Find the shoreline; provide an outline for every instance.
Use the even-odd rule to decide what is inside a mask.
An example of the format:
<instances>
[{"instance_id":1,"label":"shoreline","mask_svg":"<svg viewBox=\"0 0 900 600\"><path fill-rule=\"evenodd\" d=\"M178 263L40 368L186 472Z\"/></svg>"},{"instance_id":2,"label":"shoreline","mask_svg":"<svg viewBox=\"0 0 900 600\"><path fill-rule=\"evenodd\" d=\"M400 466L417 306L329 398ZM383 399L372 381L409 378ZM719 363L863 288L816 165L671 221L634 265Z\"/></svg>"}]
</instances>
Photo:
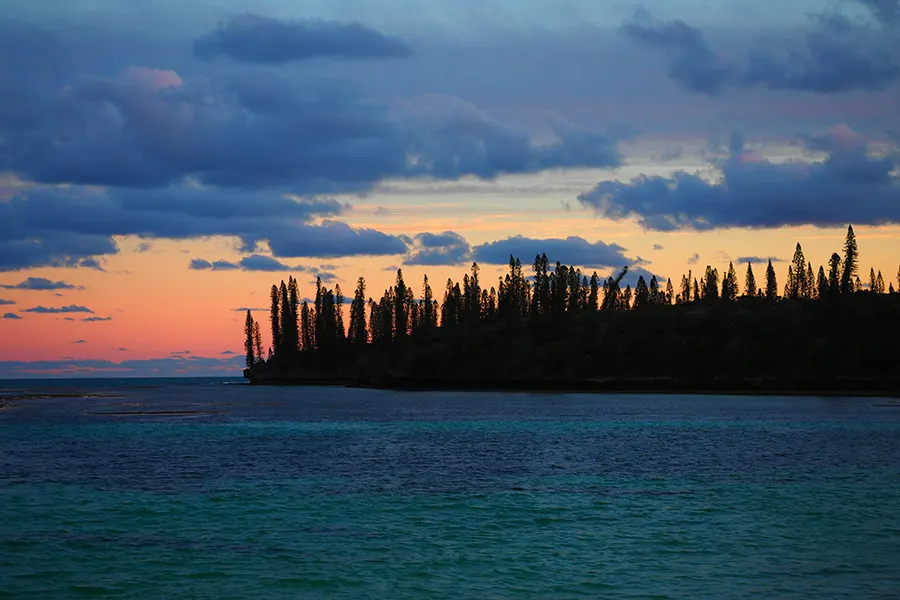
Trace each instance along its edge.
<instances>
[{"instance_id":1,"label":"shoreline","mask_svg":"<svg viewBox=\"0 0 900 600\"><path fill-rule=\"evenodd\" d=\"M778 396L851 397L873 397L900 398L900 385L896 382L866 381L864 385L827 387L808 385L798 382L789 383L782 381L775 385L767 385L762 382L740 385L736 382L716 385L699 385L695 382L680 383L668 380L639 379L635 380L594 380L581 382L504 380L432 381L387 378L380 381L365 381L342 378L267 377L257 379L245 376L250 385L292 387L337 387L386 390L405 392L511 392L572 394L577 393L638 395L643 394L681 395ZM858 384L863 381L853 381Z\"/></svg>"}]
</instances>

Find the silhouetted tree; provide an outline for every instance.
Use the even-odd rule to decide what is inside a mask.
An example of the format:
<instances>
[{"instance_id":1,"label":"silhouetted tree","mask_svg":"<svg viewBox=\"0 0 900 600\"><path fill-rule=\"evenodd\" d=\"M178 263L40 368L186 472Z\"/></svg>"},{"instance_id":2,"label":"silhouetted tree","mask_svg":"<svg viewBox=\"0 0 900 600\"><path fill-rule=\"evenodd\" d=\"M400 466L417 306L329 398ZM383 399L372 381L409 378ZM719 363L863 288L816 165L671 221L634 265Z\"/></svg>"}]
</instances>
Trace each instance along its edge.
<instances>
[{"instance_id":1,"label":"silhouetted tree","mask_svg":"<svg viewBox=\"0 0 900 600\"><path fill-rule=\"evenodd\" d=\"M807 263L806 284L806 297L810 299L814 299L818 296L818 292L815 275L811 263Z\"/></svg>"},{"instance_id":2,"label":"silhouetted tree","mask_svg":"<svg viewBox=\"0 0 900 600\"><path fill-rule=\"evenodd\" d=\"M848 228L843 250L844 254L842 263L841 282L841 293L852 293L854 279L857 275L858 263L858 250L854 232L851 224Z\"/></svg>"},{"instance_id":3,"label":"silhouetted tree","mask_svg":"<svg viewBox=\"0 0 900 600\"><path fill-rule=\"evenodd\" d=\"M688 275L682 277L681 290L681 303L687 303L691 301L691 293L692 273L689 269Z\"/></svg>"},{"instance_id":4,"label":"silhouetted tree","mask_svg":"<svg viewBox=\"0 0 900 600\"><path fill-rule=\"evenodd\" d=\"M283 279L280 284L280 303L281 307L280 322L283 355L290 354L291 350L290 345L290 337L289 333L291 320L290 315L290 305L288 287Z\"/></svg>"},{"instance_id":5,"label":"silhouetted tree","mask_svg":"<svg viewBox=\"0 0 900 600\"><path fill-rule=\"evenodd\" d=\"M260 328L259 323L254 320L253 331L253 338L255 350L255 357L257 362L263 362L263 347Z\"/></svg>"},{"instance_id":6,"label":"silhouetted tree","mask_svg":"<svg viewBox=\"0 0 900 600\"><path fill-rule=\"evenodd\" d=\"M270 293L271 300L270 319L272 334L272 347L275 355L282 353L282 339L280 313L280 294L277 285L273 284Z\"/></svg>"},{"instance_id":7,"label":"silhouetted tree","mask_svg":"<svg viewBox=\"0 0 900 600\"><path fill-rule=\"evenodd\" d=\"M301 307L300 327L301 331L300 335L303 351L311 351L315 350L315 338L314 331L315 325L314 320L314 316L310 314L310 310L308 302L304 301Z\"/></svg>"},{"instance_id":8,"label":"silhouetted tree","mask_svg":"<svg viewBox=\"0 0 900 600\"><path fill-rule=\"evenodd\" d=\"M632 306L633 293L629 283L623 293L622 297L621 310L631 310Z\"/></svg>"},{"instance_id":9,"label":"silhouetted tree","mask_svg":"<svg viewBox=\"0 0 900 600\"><path fill-rule=\"evenodd\" d=\"M550 284L548 260L546 254L536 256L533 266L534 274L534 292L532 298L532 315L535 316L547 315L550 311Z\"/></svg>"},{"instance_id":10,"label":"silhouetted tree","mask_svg":"<svg viewBox=\"0 0 900 600\"><path fill-rule=\"evenodd\" d=\"M838 294L841 290L841 258L837 253L833 253L829 261L828 288L829 294Z\"/></svg>"},{"instance_id":11,"label":"silhouetted tree","mask_svg":"<svg viewBox=\"0 0 900 600\"><path fill-rule=\"evenodd\" d=\"M798 289L797 280L794 271L793 265L789 265L785 286L783 292L783 297L787 299L796 299L798 296Z\"/></svg>"},{"instance_id":12,"label":"silhouetted tree","mask_svg":"<svg viewBox=\"0 0 900 600\"><path fill-rule=\"evenodd\" d=\"M747 272L745 278L745 296L752 297L757 295L758 288L752 268L752 264L748 260Z\"/></svg>"},{"instance_id":13,"label":"silhouetted tree","mask_svg":"<svg viewBox=\"0 0 900 600\"><path fill-rule=\"evenodd\" d=\"M427 275L425 274L423 284L422 322L421 325L423 330L431 330L437 326L437 313L435 308L432 289L429 283Z\"/></svg>"},{"instance_id":14,"label":"silhouetted tree","mask_svg":"<svg viewBox=\"0 0 900 600\"><path fill-rule=\"evenodd\" d=\"M885 289L884 280L882 276L880 269L877 274L876 281L876 292L881 294L885 293Z\"/></svg>"},{"instance_id":15,"label":"silhouetted tree","mask_svg":"<svg viewBox=\"0 0 900 600\"><path fill-rule=\"evenodd\" d=\"M453 280L448 277L443 303L441 309L441 327L452 328L458 326L461 298L461 292L458 284L454 284Z\"/></svg>"},{"instance_id":16,"label":"silhouetted tree","mask_svg":"<svg viewBox=\"0 0 900 600\"><path fill-rule=\"evenodd\" d=\"M629 271L626 265L616 277L610 277L604 284L604 294L602 302L601 310L622 310L624 306L620 284Z\"/></svg>"},{"instance_id":17,"label":"silhouetted tree","mask_svg":"<svg viewBox=\"0 0 900 600\"><path fill-rule=\"evenodd\" d=\"M325 340L324 327L324 323L322 311L323 296L324 292L322 285L321 277L317 275L316 282L316 292L314 300L314 332L316 347L320 349Z\"/></svg>"},{"instance_id":18,"label":"silhouetted tree","mask_svg":"<svg viewBox=\"0 0 900 600\"><path fill-rule=\"evenodd\" d=\"M345 299L339 284L336 284L334 292L335 300L335 318L337 339L340 342L346 339L346 334L343 316L343 306Z\"/></svg>"},{"instance_id":19,"label":"silhouetted tree","mask_svg":"<svg viewBox=\"0 0 900 600\"><path fill-rule=\"evenodd\" d=\"M252 367L255 363L254 324L254 320L249 309L247 310L244 329L245 335L245 348L246 356L245 361L247 368Z\"/></svg>"},{"instance_id":20,"label":"silhouetted tree","mask_svg":"<svg viewBox=\"0 0 900 600\"><path fill-rule=\"evenodd\" d=\"M695 277L693 280L692 292L693 300L698 300L702 298L701 291L701 287L698 283L697 279Z\"/></svg>"},{"instance_id":21,"label":"silhouetted tree","mask_svg":"<svg viewBox=\"0 0 900 600\"><path fill-rule=\"evenodd\" d=\"M634 294L634 304L633 306L635 310L646 308L650 303L649 289L642 275L638 279Z\"/></svg>"},{"instance_id":22,"label":"silhouetted tree","mask_svg":"<svg viewBox=\"0 0 900 600\"><path fill-rule=\"evenodd\" d=\"M298 316L299 304L299 290L297 280L289 276L288 291L288 308L287 323L286 330L282 332L285 337L288 350L291 354L296 354L299 350Z\"/></svg>"},{"instance_id":23,"label":"silhouetted tree","mask_svg":"<svg viewBox=\"0 0 900 600\"><path fill-rule=\"evenodd\" d=\"M364 277L359 277L357 283L350 309L350 320L348 334L349 341L354 344L363 345L367 343L368 337L366 319L366 312L365 291L366 285Z\"/></svg>"},{"instance_id":24,"label":"silhouetted tree","mask_svg":"<svg viewBox=\"0 0 900 600\"><path fill-rule=\"evenodd\" d=\"M727 301L734 301L738 294L738 286L736 273L732 263L730 261L728 270L723 278L722 289L722 298Z\"/></svg>"},{"instance_id":25,"label":"silhouetted tree","mask_svg":"<svg viewBox=\"0 0 900 600\"><path fill-rule=\"evenodd\" d=\"M825 298L829 293L829 282L827 277L823 266L820 266L817 278L817 298Z\"/></svg>"},{"instance_id":26,"label":"silhouetted tree","mask_svg":"<svg viewBox=\"0 0 900 600\"><path fill-rule=\"evenodd\" d=\"M668 278L667 281L665 296L665 302L667 305L671 305L673 301L674 297L674 291L672 282L671 278Z\"/></svg>"},{"instance_id":27,"label":"silhouetted tree","mask_svg":"<svg viewBox=\"0 0 900 600\"><path fill-rule=\"evenodd\" d=\"M590 290L588 300L588 311L594 311L598 310L599 292L599 277L595 270L592 275L590 281Z\"/></svg>"},{"instance_id":28,"label":"silhouetted tree","mask_svg":"<svg viewBox=\"0 0 900 600\"><path fill-rule=\"evenodd\" d=\"M804 255L800 244L797 243L792 261L784 296L791 299L804 299L809 297L810 284L807 281L807 267Z\"/></svg>"},{"instance_id":29,"label":"silhouetted tree","mask_svg":"<svg viewBox=\"0 0 900 600\"><path fill-rule=\"evenodd\" d=\"M765 297L768 301L772 302L776 301L778 297L777 290L777 282L775 272L770 259L767 266L766 275Z\"/></svg>"},{"instance_id":30,"label":"silhouetted tree","mask_svg":"<svg viewBox=\"0 0 900 600\"><path fill-rule=\"evenodd\" d=\"M649 285L649 296L651 305L658 306L665 304L665 298L664 294L660 289L659 283L657 278L654 274L651 278Z\"/></svg>"},{"instance_id":31,"label":"silhouetted tree","mask_svg":"<svg viewBox=\"0 0 900 600\"><path fill-rule=\"evenodd\" d=\"M711 298L719 298L719 276L717 270L708 265L703 278L704 284L702 287L702 298L706 299Z\"/></svg>"}]
</instances>

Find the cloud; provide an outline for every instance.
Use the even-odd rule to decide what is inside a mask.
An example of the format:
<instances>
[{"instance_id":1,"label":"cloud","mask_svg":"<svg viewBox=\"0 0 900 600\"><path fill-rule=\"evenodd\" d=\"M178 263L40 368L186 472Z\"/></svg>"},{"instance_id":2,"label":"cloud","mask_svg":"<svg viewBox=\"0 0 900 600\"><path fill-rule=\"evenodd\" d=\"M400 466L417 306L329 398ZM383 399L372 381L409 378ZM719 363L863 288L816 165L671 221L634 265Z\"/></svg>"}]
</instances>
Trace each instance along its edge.
<instances>
[{"instance_id":1,"label":"cloud","mask_svg":"<svg viewBox=\"0 0 900 600\"><path fill-rule=\"evenodd\" d=\"M869 8L875 17L880 21L886 24L894 24L900 21L900 0L855 0Z\"/></svg>"},{"instance_id":2,"label":"cloud","mask_svg":"<svg viewBox=\"0 0 900 600\"><path fill-rule=\"evenodd\" d=\"M17 303L14 301L0 298L0 306L9 305L13 305Z\"/></svg>"},{"instance_id":3,"label":"cloud","mask_svg":"<svg viewBox=\"0 0 900 600\"><path fill-rule=\"evenodd\" d=\"M690 91L712 95L720 93L733 77L731 68L723 64L707 43L702 32L679 19L666 22L654 22L646 12L639 12L635 21L625 24L622 30L627 36L643 44L665 49L669 58L669 75Z\"/></svg>"},{"instance_id":4,"label":"cloud","mask_svg":"<svg viewBox=\"0 0 900 600\"><path fill-rule=\"evenodd\" d=\"M84 306L72 305L60 307L51 307L37 306L32 308L24 309L21 312L43 314L55 314L78 313L88 313L93 314L94 311Z\"/></svg>"},{"instance_id":5,"label":"cloud","mask_svg":"<svg viewBox=\"0 0 900 600\"><path fill-rule=\"evenodd\" d=\"M86 344L87 342L86 340L80 339L78 340L76 340L69 343L73 344Z\"/></svg>"},{"instance_id":6,"label":"cloud","mask_svg":"<svg viewBox=\"0 0 900 600\"><path fill-rule=\"evenodd\" d=\"M219 353L222 355L236 355L236 353L230 350L226 350Z\"/></svg>"},{"instance_id":7,"label":"cloud","mask_svg":"<svg viewBox=\"0 0 900 600\"><path fill-rule=\"evenodd\" d=\"M689 91L714 96L718 95L728 87L745 88L760 86L773 90L793 90L827 94L857 90L882 90L900 78L900 67L897 63L896 53L885 36L840 17L840 26L828 26L835 21L820 17L816 26L804 32L802 47L791 43L777 44L761 40L748 50L743 60L737 63L727 63L718 57L700 30L678 19L662 22L653 20L645 11L639 11L634 20L623 26L622 31L630 38L645 45L665 49L669 58L668 69L671 77ZM885 4L885 11L877 14L893 14L886 1L870 0L869 5ZM780 56L769 49L774 46L787 48Z\"/></svg>"},{"instance_id":8,"label":"cloud","mask_svg":"<svg viewBox=\"0 0 900 600\"><path fill-rule=\"evenodd\" d=\"M748 263L755 264L766 264L770 261L774 263L783 262L783 259L776 257L745 256L741 256L736 259L736 262L740 264Z\"/></svg>"},{"instance_id":9,"label":"cloud","mask_svg":"<svg viewBox=\"0 0 900 600\"><path fill-rule=\"evenodd\" d=\"M219 235L239 237L247 247L265 239L270 231L276 230L283 236L302 233L308 227L305 222L316 217L336 215L344 211L344 206L333 199L314 199L300 200L281 194L239 192L217 193L211 190L182 187L165 190L97 190L76 187L67 189L41 188L25 191L0 204L0 271L43 266L75 266L99 268L99 263L89 256L118 253L113 236L129 235L175 239L183 239Z\"/></svg>"},{"instance_id":10,"label":"cloud","mask_svg":"<svg viewBox=\"0 0 900 600\"><path fill-rule=\"evenodd\" d=\"M0 361L0 378L71 377L125 376L134 377L218 376L225 377L241 376L244 357L237 355L225 357L172 356L152 359L116 361L87 359L83 360L67 359L51 361Z\"/></svg>"},{"instance_id":11,"label":"cloud","mask_svg":"<svg viewBox=\"0 0 900 600\"><path fill-rule=\"evenodd\" d=\"M665 247L659 244L653 244L653 250L656 251L660 251L665 249Z\"/></svg>"},{"instance_id":12,"label":"cloud","mask_svg":"<svg viewBox=\"0 0 900 600\"><path fill-rule=\"evenodd\" d=\"M13 320L20 320L23 318L18 315L14 313L5 313L2 318L2 319Z\"/></svg>"},{"instance_id":13,"label":"cloud","mask_svg":"<svg viewBox=\"0 0 900 600\"><path fill-rule=\"evenodd\" d=\"M900 178L897 174L900 158L896 152L881 156L872 154L864 140L850 145L846 126L830 131L831 142L817 142L817 149L830 151L824 161L796 160L775 162L744 152L713 163L720 175L714 179L680 171L669 177L640 175L629 182L606 181L578 197L581 202L593 208L598 215L615 220L635 218L643 228L660 231L701 230L736 227L755 228L808 225L823 227L844 227L848 223L871 225L900 223Z\"/></svg>"},{"instance_id":14,"label":"cloud","mask_svg":"<svg viewBox=\"0 0 900 600\"><path fill-rule=\"evenodd\" d=\"M693 265L698 263L700 259L700 255L697 253L693 253L687 260L688 265Z\"/></svg>"},{"instance_id":15,"label":"cloud","mask_svg":"<svg viewBox=\"0 0 900 600\"><path fill-rule=\"evenodd\" d=\"M94 317L89 317L81 319L82 322L100 322L111 321L113 317L100 317L92 316Z\"/></svg>"},{"instance_id":16,"label":"cloud","mask_svg":"<svg viewBox=\"0 0 900 600\"><path fill-rule=\"evenodd\" d=\"M254 312L258 311L259 312L267 312L271 310L270 308L256 307L241 307L233 309L233 312L240 312L244 313L248 311Z\"/></svg>"},{"instance_id":17,"label":"cloud","mask_svg":"<svg viewBox=\"0 0 900 600\"><path fill-rule=\"evenodd\" d=\"M260 64L281 65L289 62L314 58L361 59L405 57L412 54L410 47L400 39L384 35L359 23L346 23L313 19L299 20L285 20L250 14L231 16L216 28L194 42L194 53L199 58L210 61L224 55L236 61Z\"/></svg>"},{"instance_id":18,"label":"cloud","mask_svg":"<svg viewBox=\"0 0 900 600\"><path fill-rule=\"evenodd\" d=\"M624 255L625 249L617 244L606 244L601 241L591 243L580 237L571 236L564 239L531 239L520 235L509 238L476 246L473 250L472 257L474 261L487 264L508 264L510 256L518 258L525 264L530 264L536 255L546 253L551 262L559 261L564 264L588 267L619 267L635 263L636 259L629 258Z\"/></svg>"},{"instance_id":19,"label":"cloud","mask_svg":"<svg viewBox=\"0 0 900 600\"><path fill-rule=\"evenodd\" d=\"M404 261L404 265L455 265L467 262L470 258L471 248L468 242L460 235L450 230L439 234L427 233L421 233L408 240L410 254Z\"/></svg>"},{"instance_id":20,"label":"cloud","mask_svg":"<svg viewBox=\"0 0 900 600\"><path fill-rule=\"evenodd\" d=\"M0 284L0 288L12 290L23 290L46 291L66 289L67 290L82 288L60 281L55 282L45 278L35 277L29 277L16 285L4 284Z\"/></svg>"},{"instance_id":21,"label":"cloud","mask_svg":"<svg viewBox=\"0 0 900 600\"><path fill-rule=\"evenodd\" d=\"M117 349L117 350L121 352L127 352L130 350L127 348L121 347Z\"/></svg>"},{"instance_id":22,"label":"cloud","mask_svg":"<svg viewBox=\"0 0 900 600\"><path fill-rule=\"evenodd\" d=\"M317 226L303 226L299 228L281 228L273 230L269 233L268 242L274 256L296 258L300 257L331 258L350 256L381 256L402 254L406 253L406 244L399 238L373 229L352 227L344 223L327 219Z\"/></svg>"}]
</instances>

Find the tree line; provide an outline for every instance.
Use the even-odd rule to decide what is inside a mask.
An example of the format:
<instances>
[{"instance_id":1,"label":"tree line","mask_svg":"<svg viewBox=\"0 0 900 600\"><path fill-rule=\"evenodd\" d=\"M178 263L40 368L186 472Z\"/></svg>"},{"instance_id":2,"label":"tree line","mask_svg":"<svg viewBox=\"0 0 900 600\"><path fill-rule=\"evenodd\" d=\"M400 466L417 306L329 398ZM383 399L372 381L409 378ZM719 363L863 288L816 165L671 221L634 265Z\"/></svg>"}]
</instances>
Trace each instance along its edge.
<instances>
[{"instance_id":1,"label":"tree line","mask_svg":"<svg viewBox=\"0 0 900 600\"><path fill-rule=\"evenodd\" d=\"M859 292L895 294L892 282L887 289L881 272L870 269L867 289L860 280L858 247L853 227L849 226L841 254L833 253L827 265L814 268L797 245L780 294L774 266L769 259L760 285L749 261L741 284L732 262L722 276L711 266L707 266L699 279L690 271L682 276L677 289L670 278L664 284L655 276L638 278L634 289L621 285L628 272L627 266L614 276L603 278L557 262L552 267L545 253L537 256L531 266L532 276L526 276L520 259L510 256L508 272L493 286L482 286L479 264L473 263L461 283L448 278L441 303L437 301L426 274L418 298L398 268L394 285L386 288L378 300L367 296L365 278L359 277L349 308L349 322L345 327L344 306L346 300L339 285L329 290L317 277L315 299L301 301L297 281L293 276L270 289L271 344L265 358L258 324L248 309L244 330L247 367L263 362L294 363L305 353L331 354L372 344L401 343L406 339L423 337L435 329L450 330L503 320L543 320L571 313L644 310L698 302L726 302L747 301L772 303L787 300L821 300ZM900 286L900 268L896 277Z\"/></svg>"}]
</instances>

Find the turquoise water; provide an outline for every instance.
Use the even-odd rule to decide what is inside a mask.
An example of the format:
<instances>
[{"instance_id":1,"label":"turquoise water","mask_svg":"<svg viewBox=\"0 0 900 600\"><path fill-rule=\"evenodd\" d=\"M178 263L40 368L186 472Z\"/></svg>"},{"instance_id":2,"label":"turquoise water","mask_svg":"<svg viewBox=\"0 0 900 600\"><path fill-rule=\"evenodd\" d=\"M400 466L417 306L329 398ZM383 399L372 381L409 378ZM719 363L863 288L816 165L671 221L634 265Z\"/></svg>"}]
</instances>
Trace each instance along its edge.
<instances>
[{"instance_id":1,"label":"turquoise water","mask_svg":"<svg viewBox=\"0 0 900 600\"><path fill-rule=\"evenodd\" d=\"M900 402L881 399L766 398L756 397L413 393L321 388L281 389L180 381L122 383L0 384L0 504L0 596L7 598L891 598L900 597Z\"/></svg>"}]
</instances>

